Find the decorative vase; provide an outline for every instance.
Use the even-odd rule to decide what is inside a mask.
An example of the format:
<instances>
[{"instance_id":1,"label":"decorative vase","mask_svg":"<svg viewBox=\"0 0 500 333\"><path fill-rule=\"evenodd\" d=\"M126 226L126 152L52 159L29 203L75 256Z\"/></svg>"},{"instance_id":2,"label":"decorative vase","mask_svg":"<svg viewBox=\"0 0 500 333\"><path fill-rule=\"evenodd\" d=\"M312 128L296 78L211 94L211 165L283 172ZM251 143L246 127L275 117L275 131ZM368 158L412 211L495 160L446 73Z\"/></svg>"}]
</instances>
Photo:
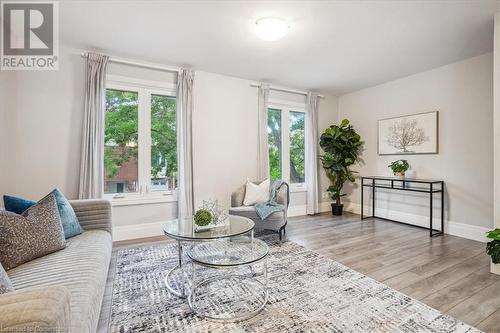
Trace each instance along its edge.
<instances>
[{"instance_id":1,"label":"decorative vase","mask_svg":"<svg viewBox=\"0 0 500 333\"><path fill-rule=\"evenodd\" d=\"M332 215L339 216L341 216L343 213L343 204L338 205L334 203L331 203L332 211Z\"/></svg>"},{"instance_id":2,"label":"decorative vase","mask_svg":"<svg viewBox=\"0 0 500 333\"><path fill-rule=\"evenodd\" d=\"M405 177L405 173L404 171L402 172L394 172L394 176L401 178L404 178Z\"/></svg>"}]
</instances>

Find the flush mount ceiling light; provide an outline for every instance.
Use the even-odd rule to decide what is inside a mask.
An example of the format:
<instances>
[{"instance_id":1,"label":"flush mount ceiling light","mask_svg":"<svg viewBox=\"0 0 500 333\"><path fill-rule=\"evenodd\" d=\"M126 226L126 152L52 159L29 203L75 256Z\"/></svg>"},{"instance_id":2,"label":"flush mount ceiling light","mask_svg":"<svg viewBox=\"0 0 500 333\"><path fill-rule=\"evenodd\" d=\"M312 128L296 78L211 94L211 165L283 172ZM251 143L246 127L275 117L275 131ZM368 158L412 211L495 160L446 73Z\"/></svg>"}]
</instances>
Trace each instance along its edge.
<instances>
[{"instance_id":1,"label":"flush mount ceiling light","mask_svg":"<svg viewBox=\"0 0 500 333\"><path fill-rule=\"evenodd\" d=\"M256 35L261 39L265 41L275 41L285 36L288 32L290 28L286 21L280 18L274 17L265 17L259 19L255 22L256 30Z\"/></svg>"}]
</instances>

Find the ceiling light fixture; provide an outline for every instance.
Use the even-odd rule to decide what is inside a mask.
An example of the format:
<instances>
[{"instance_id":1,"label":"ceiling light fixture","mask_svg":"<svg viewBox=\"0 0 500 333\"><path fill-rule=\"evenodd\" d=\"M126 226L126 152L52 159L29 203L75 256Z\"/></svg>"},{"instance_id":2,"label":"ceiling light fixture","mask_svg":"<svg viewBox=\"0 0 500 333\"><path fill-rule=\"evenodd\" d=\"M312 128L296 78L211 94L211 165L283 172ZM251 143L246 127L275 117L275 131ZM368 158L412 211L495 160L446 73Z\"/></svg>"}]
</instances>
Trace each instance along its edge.
<instances>
[{"instance_id":1,"label":"ceiling light fixture","mask_svg":"<svg viewBox=\"0 0 500 333\"><path fill-rule=\"evenodd\" d=\"M256 35L261 39L265 41L275 41L285 36L288 32L290 28L286 21L280 18L274 17L265 17L259 19L255 22L256 30Z\"/></svg>"}]
</instances>

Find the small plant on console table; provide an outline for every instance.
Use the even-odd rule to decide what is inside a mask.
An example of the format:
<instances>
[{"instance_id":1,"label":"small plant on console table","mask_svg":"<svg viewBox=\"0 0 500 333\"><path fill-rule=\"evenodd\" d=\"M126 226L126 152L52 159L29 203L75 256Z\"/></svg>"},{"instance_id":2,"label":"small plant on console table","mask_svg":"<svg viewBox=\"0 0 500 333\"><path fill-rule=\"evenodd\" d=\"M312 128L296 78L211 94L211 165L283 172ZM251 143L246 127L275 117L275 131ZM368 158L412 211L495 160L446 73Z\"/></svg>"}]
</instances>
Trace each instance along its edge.
<instances>
[{"instance_id":1,"label":"small plant on console table","mask_svg":"<svg viewBox=\"0 0 500 333\"><path fill-rule=\"evenodd\" d=\"M360 136L349 123L349 120L343 119L340 125L332 125L326 129L320 138L320 145L324 152L320 157L322 164L331 183L327 190L334 201L331 205L333 215L342 215L343 206L341 203L341 197L345 195L341 193L343 186L346 181L355 182L355 171L349 170L351 166L359 161L359 155L363 142Z\"/></svg>"},{"instance_id":2,"label":"small plant on console table","mask_svg":"<svg viewBox=\"0 0 500 333\"><path fill-rule=\"evenodd\" d=\"M488 232L487 233L487 238L492 240L488 242L487 243L486 248L487 254L491 256L492 262L495 264L500 264L500 229L497 228Z\"/></svg>"},{"instance_id":3,"label":"small plant on console table","mask_svg":"<svg viewBox=\"0 0 500 333\"><path fill-rule=\"evenodd\" d=\"M393 162L389 165L387 166L391 168L395 176L404 178L405 177L405 173L409 168L409 164L407 160L402 159Z\"/></svg>"}]
</instances>

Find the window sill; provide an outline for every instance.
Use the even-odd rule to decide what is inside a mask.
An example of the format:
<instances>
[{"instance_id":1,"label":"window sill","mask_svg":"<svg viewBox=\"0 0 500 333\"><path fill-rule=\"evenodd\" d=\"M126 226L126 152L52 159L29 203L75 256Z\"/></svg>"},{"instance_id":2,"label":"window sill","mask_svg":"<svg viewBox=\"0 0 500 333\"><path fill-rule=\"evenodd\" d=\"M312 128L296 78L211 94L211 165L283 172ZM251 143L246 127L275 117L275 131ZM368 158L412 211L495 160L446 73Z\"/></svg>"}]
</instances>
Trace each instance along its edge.
<instances>
[{"instance_id":1,"label":"window sill","mask_svg":"<svg viewBox=\"0 0 500 333\"><path fill-rule=\"evenodd\" d=\"M127 196L120 198L114 198L111 196L107 197L105 196L104 198L110 201L112 207L126 206L133 205L140 205L155 204L164 203L177 202L177 196L174 194L164 194L164 195L136 196Z\"/></svg>"},{"instance_id":2,"label":"window sill","mask_svg":"<svg viewBox=\"0 0 500 333\"><path fill-rule=\"evenodd\" d=\"M290 186L290 193L294 193L307 192L307 189L305 185L301 186L294 186L292 183Z\"/></svg>"}]
</instances>

